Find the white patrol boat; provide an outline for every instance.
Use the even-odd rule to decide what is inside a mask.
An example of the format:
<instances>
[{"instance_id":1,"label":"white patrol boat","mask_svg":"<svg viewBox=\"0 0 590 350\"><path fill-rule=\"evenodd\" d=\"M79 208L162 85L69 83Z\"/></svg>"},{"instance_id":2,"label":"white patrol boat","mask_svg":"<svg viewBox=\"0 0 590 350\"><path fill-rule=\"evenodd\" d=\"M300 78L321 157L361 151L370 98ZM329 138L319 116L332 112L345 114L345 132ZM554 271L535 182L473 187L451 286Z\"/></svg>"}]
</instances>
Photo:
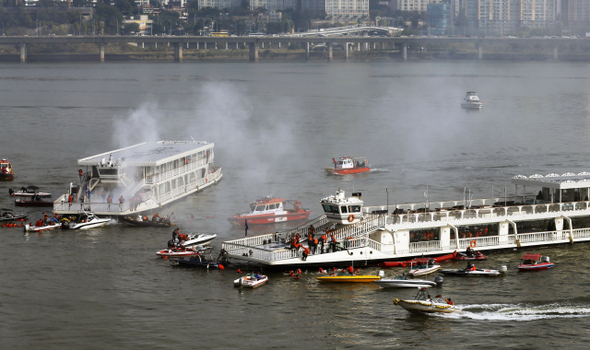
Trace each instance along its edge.
<instances>
[{"instance_id":1,"label":"white patrol boat","mask_svg":"<svg viewBox=\"0 0 590 350\"><path fill-rule=\"evenodd\" d=\"M476 92L472 91L468 91L461 105L463 108L472 109L481 109L483 105L483 103L479 98Z\"/></svg>"},{"instance_id":2,"label":"white patrol boat","mask_svg":"<svg viewBox=\"0 0 590 350\"><path fill-rule=\"evenodd\" d=\"M350 212L351 206L363 205L352 197L346 199L342 191L321 201L325 214L299 227L289 231L225 241L223 247L230 257L269 266L347 264L354 262L355 266L375 264L384 261L401 261L416 257L434 257L464 250L468 247L477 248L480 252L590 241L590 172L576 173L523 176L517 176L512 179L516 192L510 197L396 204L392 209L389 205L362 206L360 212ZM334 236L335 243L325 242L323 248L320 242L315 253L309 248L312 253L304 256L305 248L310 246L306 239L301 240L301 247L294 248L288 243L292 235L307 236L309 226L314 225L317 240L327 227Z\"/></svg>"},{"instance_id":3,"label":"white patrol boat","mask_svg":"<svg viewBox=\"0 0 590 350\"><path fill-rule=\"evenodd\" d=\"M139 213L151 212L182 198L197 192L219 181L222 177L221 169L214 166L214 144L203 141L159 141L142 143L80 159L77 163L82 167L78 172L78 181L70 183L69 189L53 203L53 211L65 216L83 211L90 211L99 216L111 216L116 217L135 216Z\"/></svg>"}]
</instances>

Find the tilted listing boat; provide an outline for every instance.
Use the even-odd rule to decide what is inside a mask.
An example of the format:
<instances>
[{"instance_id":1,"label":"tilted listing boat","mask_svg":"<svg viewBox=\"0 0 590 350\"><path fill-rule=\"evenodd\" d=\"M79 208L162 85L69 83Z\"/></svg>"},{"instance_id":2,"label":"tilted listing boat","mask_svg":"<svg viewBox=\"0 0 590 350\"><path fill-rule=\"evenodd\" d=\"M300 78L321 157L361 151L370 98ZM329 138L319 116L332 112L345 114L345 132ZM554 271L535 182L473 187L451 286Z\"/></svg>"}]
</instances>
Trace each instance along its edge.
<instances>
[{"instance_id":1,"label":"tilted listing boat","mask_svg":"<svg viewBox=\"0 0 590 350\"><path fill-rule=\"evenodd\" d=\"M434 258L416 258L411 261L410 269L409 274L415 276L420 276L429 274L435 272L441 268L441 266L436 264Z\"/></svg>"},{"instance_id":2,"label":"tilted listing boat","mask_svg":"<svg viewBox=\"0 0 590 350\"><path fill-rule=\"evenodd\" d=\"M68 190L53 202L53 211L65 215L75 214L81 210L90 211L101 217L135 217L139 214L151 214L176 201L198 192L220 181L222 177L221 169L214 165L215 154L214 144L203 141L159 141L142 143L98 154L78 160L78 181L69 184Z\"/></svg>"},{"instance_id":3,"label":"tilted listing boat","mask_svg":"<svg viewBox=\"0 0 590 350\"><path fill-rule=\"evenodd\" d=\"M307 219L312 211L308 209L303 208L301 202L296 200L287 200L283 198L276 198L269 196L257 200L250 205L250 213L237 214L232 217L228 218L229 222L235 225L244 225L247 220L248 225L271 224L289 221Z\"/></svg>"},{"instance_id":4,"label":"tilted listing boat","mask_svg":"<svg viewBox=\"0 0 590 350\"><path fill-rule=\"evenodd\" d=\"M253 274L249 274L244 276L243 276L235 280L234 281L234 287L245 288L256 288L268 282L268 277L265 275Z\"/></svg>"},{"instance_id":5,"label":"tilted listing boat","mask_svg":"<svg viewBox=\"0 0 590 350\"><path fill-rule=\"evenodd\" d=\"M532 271L548 269L554 267L554 263L550 261L549 257L545 257L543 258L541 254L525 254L521 259L521 264L517 266L520 271Z\"/></svg>"},{"instance_id":6,"label":"tilted listing boat","mask_svg":"<svg viewBox=\"0 0 590 350\"><path fill-rule=\"evenodd\" d=\"M341 175L361 173L368 172L371 170L371 166L368 161L365 157L357 157L353 158L349 157L340 157L338 160L333 157L333 167L325 168L326 172L330 174L334 174Z\"/></svg>"},{"instance_id":7,"label":"tilted listing boat","mask_svg":"<svg viewBox=\"0 0 590 350\"><path fill-rule=\"evenodd\" d=\"M202 250L195 249L191 248L179 247L172 247L174 248L169 248L161 250L155 253L157 256L165 259L168 258L179 258L190 257L202 254Z\"/></svg>"},{"instance_id":8,"label":"tilted listing boat","mask_svg":"<svg viewBox=\"0 0 590 350\"><path fill-rule=\"evenodd\" d=\"M12 167L10 163L7 159L1 159L0 162L0 181L11 181L14 179L14 175Z\"/></svg>"},{"instance_id":9,"label":"tilted listing boat","mask_svg":"<svg viewBox=\"0 0 590 350\"><path fill-rule=\"evenodd\" d=\"M421 288L418 292L414 300L406 300L397 298L393 300L394 305L400 306L410 312L419 313L447 313L460 312L462 309L454 305L450 299L444 300L439 296L433 298L426 292L426 288Z\"/></svg>"},{"instance_id":10,"label":"tilted listing boat","mask_svg":"<svg viewBox=\"0 0 590 350\"><path fill-rule=\"evenodd\" d=\"M229 263L228 259L226 258L223 249L220 253L216 260L211 255L211 247L201 247L196 249L201 253L191 256L187 257L183 257L177 258L173 257L170 259L172 266L196 267L213 268L224 269Z\"/></svg>"}]
</instances>

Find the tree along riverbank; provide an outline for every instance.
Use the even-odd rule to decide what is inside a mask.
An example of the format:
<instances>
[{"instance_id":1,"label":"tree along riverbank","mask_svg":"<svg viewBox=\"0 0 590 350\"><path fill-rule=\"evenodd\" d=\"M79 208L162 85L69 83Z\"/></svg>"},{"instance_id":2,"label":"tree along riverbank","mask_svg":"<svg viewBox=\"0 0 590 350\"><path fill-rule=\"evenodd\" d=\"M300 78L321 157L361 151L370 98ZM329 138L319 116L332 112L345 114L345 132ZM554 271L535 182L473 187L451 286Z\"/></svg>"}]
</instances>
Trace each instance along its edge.
<instances>
[{"instance_id":1,"label":"tree along riverbank","mask_svg":"<svg viewBox=\"0 0 590 350\"><path fill-rule=\"evenodd\" d=\"M33 62L44 61L100 61L98 45L92 44L45 45L37 44L27 45L27 61ZM484 46L482 50L482 60L554 60L554 49L545 45L538 45L493 44ZM140 47L130 44L114 44L105 46L105 61L150 61L155 60L174 61L174 50L173 46L163 45L156 47ZM464 60L478 60L476 45L468 44L432 44L419 47L408 47L407 60L459 59ZM237 49L207 49L183 48L182 59L186 61L211 60L249 60L249 51L246 47L242 46ZM377 46L367 50L360 50L356 47L348 53L349 59L403 59L401 47L394 48ZM558 47L558 60L569 61L590 61L590 41L582 40ZM288 48L259 48L258 53L259 60L306 60L306 51L298 47ZM20 51L18 47L0 47L0 61L20 61ZM328 59L328 51L324 47L310 50L309 59L314 60ZM332 56L334 60L345 59L345 53L342 48L334 47Z\"/></svg>"}]
</instances>

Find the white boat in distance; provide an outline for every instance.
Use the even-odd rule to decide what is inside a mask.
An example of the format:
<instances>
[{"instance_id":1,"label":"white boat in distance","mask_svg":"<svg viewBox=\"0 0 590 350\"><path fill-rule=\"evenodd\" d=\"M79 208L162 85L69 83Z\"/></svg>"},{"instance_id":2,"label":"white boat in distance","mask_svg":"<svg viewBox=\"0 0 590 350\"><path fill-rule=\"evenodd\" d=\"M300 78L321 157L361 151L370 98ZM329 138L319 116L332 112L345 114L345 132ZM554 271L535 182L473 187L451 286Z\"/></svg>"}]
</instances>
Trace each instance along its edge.
<instances>
[{"instance_id":1,"label":"white boat in distance","mask_svg":"<svg viewBox=\"0 0 590 350\"><path fill-rule=\"evenodd\" d=\"M221 169L214 166L214 144L203 141L159 141L157 142L147 142L91 156L78 160L79 169L77 183L71 182L67 192L59 197L53 204L53 211L65 216L83 211L90 211L99 216L121 217L126 216L134 217L141 213L149 213L159 211L162 207L199 191L219 181L222 177Z\"/></svg>"},{"instance_id":2,"label":"white boat in distance","mask_svg":"<svg viewBox=\"0 0 590 350\"><path fill-rule=\"evenodd\" d=\"M420 279L408 279L403 276L399 276L395 278L383 278L379 280L373 282L384 288L426 288L433 287L437 286L437 282Z\"/></svg>"},{"instance_id":3,"label":"white boat in distance","mask_svg":"<svg viewBox=\"0 0 590 350\"><path fill-rule=\"evenodd\" d=\"M394 299L393 304L400 306L410 312L417 313L447 313L462 312L461 308L454 305L449 299L443 300L440 295L433 298L427 293L425 288L421 288L418 292L414 300Z\"/></svg>"},{"instance_id":4,"label":"white boat in distance","mask_svg":"<svg viewBox=\"0 0 590 350\"><path fill-rule=\"evenodd\" d=\"M364 206L355 218L362 217L356 224L341 224L347 216L353 204L344 201L329 203L330 216L323 215L291 230L224 241L221 247L228 252L228 257L266 266L300 266L353 265L358 266L374 265L386 261L402 261L418 257L433 257L445 255L471 247L482 252L523 248L590 241L590 176L590 172L524 176L520 175L512 178L515 194L499 197L428 202L421 201L407 204ZM291 236L297 234L306 238L309 228L313 225L316 233L329 229L337 243L327 243L305 257L303 253L309 245L305 239L301 240L302 248L294 249L289 245Z\"/></svg>"},{"instance_id":5,"label":"white boat in distance","mask_svg":"<svg viewBox=\"0 0 590 350\"><path fill-rule=\"evenodd\" d=\"M476 92L474 91L468 91L461 105L463 108L472 109L481 109L483 104L483 103L479 98Z\"/></svg>"}]
</instances>

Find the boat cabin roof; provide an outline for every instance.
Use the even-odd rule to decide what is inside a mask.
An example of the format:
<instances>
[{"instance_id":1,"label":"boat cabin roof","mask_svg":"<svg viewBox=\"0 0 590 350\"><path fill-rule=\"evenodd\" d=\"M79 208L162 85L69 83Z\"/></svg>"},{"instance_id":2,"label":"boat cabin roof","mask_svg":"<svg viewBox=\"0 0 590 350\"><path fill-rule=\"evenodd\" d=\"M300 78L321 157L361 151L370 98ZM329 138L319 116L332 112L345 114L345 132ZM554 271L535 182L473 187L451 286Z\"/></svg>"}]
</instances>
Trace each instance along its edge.
<instances>
[{"instance_id":1,"label":"boat cabin roof","mask_svg":"<svg viewBox=\"0 0 590 350\"><path fill-rule=\"evenodd\" d=\"M80 159L78 161L78 165L89 166L98 166L104 163L105 158L119 165L123 162L128 166L156 166L162 164L187 156L189 156L197 152L213 147L213 143L209 143L205 141L158 141L156 142L146 142Z\"/></svg>"},{"instance_id":2,"label":"boat cabin roof","mask_svg":"<svg viewBox=\"0 0 590 350\"><path fill-rule=\"evenodd\" d=\"M542 254L527 253L529 254L525 254L521 259L522 260L535 260L535 261L541 258Z\"/></svg>"},{"instance_id":3,"label":"boat cabin roof","mask_svg":"<svg viewBox=\"0 0 590 350\"><path fill-rule=\"evenodd\" d=\"M545 188L561 189L590 188L590 172L582 172L577 174L571 173L566 173L561 175L553 173L544 176L537 174L529 176L518 175L512 178L511 182L517 185L534 186L541 186Z\"/></svg>"},{"instance_id":4,"label":"boat cabin roof","mask_svg":"<svg viewBox=\"0 0 590 350\"><path fill-rule=\"evenodd\" d=\"M266 198L259 199L258 198L254 204L257 205L268 204L281 203L285 201L285 199L283 198L265 197Z\"/></svg>"}]
</instances>

